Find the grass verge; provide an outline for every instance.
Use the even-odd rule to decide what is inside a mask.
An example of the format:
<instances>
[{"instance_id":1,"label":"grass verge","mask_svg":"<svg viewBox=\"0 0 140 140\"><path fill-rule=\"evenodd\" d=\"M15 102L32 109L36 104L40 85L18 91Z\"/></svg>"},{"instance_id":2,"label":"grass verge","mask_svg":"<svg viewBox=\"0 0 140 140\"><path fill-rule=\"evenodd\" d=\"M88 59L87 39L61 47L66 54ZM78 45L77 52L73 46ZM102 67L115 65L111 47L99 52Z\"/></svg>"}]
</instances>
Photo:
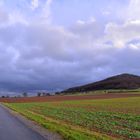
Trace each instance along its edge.
<instances>
[{"instance_id":1,"label":"grass verge","mask_svg":"<svg viewBox=\"0 0 140 140\"><path fill-rule=\"evenodd\" d=\"M113 138L104 134L99 133L95 132L92 131L92 132L82 128L73 126L71 125L66 124L60 121L56 121L55 119L51 119L47 118L42 115L35 113L32 112L28 110L28 105L27 107L24 103L23 106L25 107L21 108L22 107L18 106L20 104L11 104L5 103L4 105L13 110L21 114L27 118L38 123L40 125L50 130L58 133L62 135L65 140L115 140L115 138Z\"/></svg>"}]
</instances>

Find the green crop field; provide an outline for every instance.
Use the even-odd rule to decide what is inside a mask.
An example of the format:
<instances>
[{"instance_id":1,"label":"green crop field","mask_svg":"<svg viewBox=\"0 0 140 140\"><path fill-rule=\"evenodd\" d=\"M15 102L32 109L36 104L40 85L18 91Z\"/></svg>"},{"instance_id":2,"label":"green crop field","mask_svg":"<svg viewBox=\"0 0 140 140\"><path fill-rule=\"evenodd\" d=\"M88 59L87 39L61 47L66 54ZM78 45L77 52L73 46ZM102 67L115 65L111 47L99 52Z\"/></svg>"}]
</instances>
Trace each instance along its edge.
<instances>
[{"instance_id":1,"label":"green crop field","mask_svg":"<svg viewBox=\"0 0 140 140\"><path fill-rule=\"evenodd\" d=\"M72 101L55 102L41 103L18 103L4 104L7 106L20 113L28 118L37 122L44 127L56 132L60 133L65 139L70 140L105 140L122 139L126 140L131 139L140 139L140 97L131 97L127 98L112 99L92 100L88 100L82 101L84 100Z\"/></svg>"}]
</instances>

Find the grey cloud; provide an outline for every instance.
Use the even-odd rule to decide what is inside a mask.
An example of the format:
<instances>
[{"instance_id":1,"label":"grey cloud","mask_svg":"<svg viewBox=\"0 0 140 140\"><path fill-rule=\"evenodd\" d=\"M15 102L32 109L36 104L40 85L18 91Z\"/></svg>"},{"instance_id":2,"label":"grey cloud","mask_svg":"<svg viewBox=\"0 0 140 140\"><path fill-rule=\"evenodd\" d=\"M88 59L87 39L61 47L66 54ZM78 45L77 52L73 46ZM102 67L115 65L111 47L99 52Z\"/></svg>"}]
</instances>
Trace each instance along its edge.
<instances>
[{"instance_id":1,"label":"grey cloud","mask_svg":"<svg viewBox=\"0 0 140 140\"><path fill-rule=\"evenodd\" d=\"M63 27L52 26L47 24L37 23L24 24L22 23L9 24L6 26L0 28L0 89L3 90L15 91L46 90L59 90L67 88L74 86L83 84L104 78L111 75L120 73L125 72L129 72L139 74L140 64L136 61L140 59L140 46L134 42L130 42L132 40L139 37L139 34L137 30L140 26L131 23L122 25L113 24L109 24L104 28L99 26L96 21L92 22L88 22L81 25L80 24L76 24L71 27L67 29ZM125 46L117 47L119 41ZM131 36L131 31L133 30L133 36ZM136 47L131 47L133 43ZM105 43L109 41L113 43ZM129 41L131 45L127 45ZM128 34L130 30L130 36ZM135 30L132 29L138 28Z\"/></svg>"},{"instance_id":2,"label":"grey cloud","mask_svg":"<svg viewBox=\"0 0 140 140\"><path fill-rule=\"evenodd\" d=\"M0 24L2 24L8 21L9 20L9 16L7 12L5 11L0 7Z\"/></svg>"}]
</instances>

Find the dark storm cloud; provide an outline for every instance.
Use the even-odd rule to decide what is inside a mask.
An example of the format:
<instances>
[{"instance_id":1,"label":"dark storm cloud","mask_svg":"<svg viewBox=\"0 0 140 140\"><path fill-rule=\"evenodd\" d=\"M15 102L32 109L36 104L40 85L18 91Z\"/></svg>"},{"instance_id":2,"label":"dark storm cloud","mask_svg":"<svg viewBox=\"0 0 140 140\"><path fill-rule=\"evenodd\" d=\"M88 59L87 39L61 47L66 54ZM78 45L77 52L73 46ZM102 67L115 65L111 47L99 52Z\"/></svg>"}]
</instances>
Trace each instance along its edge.
<instances>
[{"instance_id":1,"label":"dark storm cloud","mask_svg":"<svg viewBox=\"0 0 140 140\"><path fill-rule=\"evenodd\" d=\"M140 24L139 20L135 20L125 21L121 24L113 23L111 22L104 25L92 18L88 21L79 21L70 27L55 26L47 23L41 22L38 20L33 20L33 21L24 19L21 15L19 20L17 17L21 14L14 14L11 15L5 12L0 12L0 33L0 91L20 91L43 90L55 91L95 81L106 77L115 74L126 72L128 72L136 74L140 74L139 70L140 66L138 60L140 60L140 34L139 32L140 28ZM37 8L37 5L34 6Z\"/></svg>"}]
</instances>

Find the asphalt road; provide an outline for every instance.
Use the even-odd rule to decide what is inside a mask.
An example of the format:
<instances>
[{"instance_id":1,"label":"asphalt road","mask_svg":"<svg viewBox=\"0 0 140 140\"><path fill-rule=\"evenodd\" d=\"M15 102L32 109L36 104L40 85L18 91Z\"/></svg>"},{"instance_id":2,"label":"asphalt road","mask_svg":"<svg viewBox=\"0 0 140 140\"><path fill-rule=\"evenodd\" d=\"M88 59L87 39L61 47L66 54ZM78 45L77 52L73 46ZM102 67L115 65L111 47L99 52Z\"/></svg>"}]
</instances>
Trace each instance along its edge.
<instances>
[{"instance_id":1,"label":"asphalt road","mask_svg":"<svg viewBox=\"0 0 140 140\"><path fill-rule=\"evenodd\" d=\"M47 140L44 138L36 132L29 128L23 123L11 114L5 109L0 105L0 140Z\"/></svg>"}]
</instances>

